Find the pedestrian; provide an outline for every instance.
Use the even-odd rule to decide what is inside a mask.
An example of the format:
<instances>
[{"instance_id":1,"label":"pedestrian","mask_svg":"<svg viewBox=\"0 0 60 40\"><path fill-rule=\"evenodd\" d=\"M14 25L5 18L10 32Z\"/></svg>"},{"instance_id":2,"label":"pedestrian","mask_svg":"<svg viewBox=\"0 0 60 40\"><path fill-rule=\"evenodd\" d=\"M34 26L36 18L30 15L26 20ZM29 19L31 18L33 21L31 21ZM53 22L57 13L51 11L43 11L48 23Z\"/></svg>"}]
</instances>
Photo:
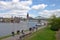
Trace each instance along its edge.
<instances>
[{"instance_id":1,"label":"pedestrian","mask_svg":"<svg viewBox=\"0 0 60 40\"><path fill-rule=\"evenodd\" d=\"M35 26L37 27L39 25L36 24Z\"/></svg>"},{"instance_id":2,"label":"pedestrian","mask_svg":"<svg viewBox=\"0 0 60 40\"><path fill-rule=\"evenodd\" d=\"M18 36L20 33L20 31L18 29L17 32Z\"/></svg>"},{"instance_id":3,"label":"pedestrian","mask_svg":"<svg viewBox=\"0 0 60 40\"><path fill-rule=\"evenodd\" d=\"M32 31L32 28L29 28L29 31Z\"/></svg>"},{"instance_id":4,"label":"pedestrian","mask_svg":"<svg viewBox=\"0 0 60 40\"><path fill-rule=\"evenodd\" d=\"M22 40L22 36L20 36L18 40Z\"/></svg>"},{"instance_id":5,"label":"pedestrian","mask_svg":"<svg viewBox=\"0 0 60 40\"><path fill-rule=\"evenodd\" d=\"M16 33L12 32L12 36L15 36L15 34Z\"/></svg>"},{"instance_id":6,"label":"pedestrian","mask_svg":"<svg viewBox=\"0 0 60 40\"><path fill-rule=\"evenodd\" d=\"M33 32L35 29L35 27L33 27Z\"/></svg>"},{"instance_id":7,"label":"pedestrian","mask_svg":"<svg viewBox=\"0 0 60 40\"><path fill-rule=\"evenodd\" d=\"M21 30L21 33L24 34L24 30Z\"/></svg>"},{"instance_id":8,"label":"pedestrian","mask_svg":"<svg viewBox=\"0 0 60 40\"><path fill-rule=\"evenodd\" d=\"M37 31L39 27L36 27L36 31Z\"/></svg>"},{"instance_id":9,"label":"pedestrian","mask_svg":"<svg viewBox=\"0 0 60 40\"><path fill-rule=\"evenodd\" d=\"M30 26L29 31L32 33L33 30Z\"/></svg>"}]
</instances>

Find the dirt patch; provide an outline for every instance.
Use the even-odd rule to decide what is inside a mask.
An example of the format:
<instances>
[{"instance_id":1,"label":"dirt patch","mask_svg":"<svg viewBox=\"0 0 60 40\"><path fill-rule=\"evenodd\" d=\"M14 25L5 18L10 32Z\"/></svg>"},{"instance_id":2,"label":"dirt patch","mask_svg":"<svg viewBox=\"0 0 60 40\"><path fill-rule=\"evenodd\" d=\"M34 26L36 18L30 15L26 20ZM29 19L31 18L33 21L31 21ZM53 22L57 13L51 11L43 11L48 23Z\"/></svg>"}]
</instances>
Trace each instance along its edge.
<instances>
[{"instance_id":1,"label":"dirt patch","mask_svg":"<svg viewBox=\"0 0 60 40\"><path fill-rule=\"evenodd\" d=\"M56 40L60 40L60 30L58 31L56 31Z\"/></svg>"}]
</instances>

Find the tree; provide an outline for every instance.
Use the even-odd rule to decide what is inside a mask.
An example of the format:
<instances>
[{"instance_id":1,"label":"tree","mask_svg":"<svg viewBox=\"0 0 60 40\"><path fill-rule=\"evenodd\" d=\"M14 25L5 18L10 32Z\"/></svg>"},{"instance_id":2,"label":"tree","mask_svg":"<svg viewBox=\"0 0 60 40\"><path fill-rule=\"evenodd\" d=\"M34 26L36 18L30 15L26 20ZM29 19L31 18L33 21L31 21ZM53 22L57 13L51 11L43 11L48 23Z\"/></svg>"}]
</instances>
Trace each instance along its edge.
<instances>
[{"instance_id":1,"label":"tree","mask_svg":"<svg viewBox=\"0 0 60 40\"><path fill-rule=\"evenodd\" d=\"M49 23L51 26L51 30L52 30L56 31L60 29L60 17L57 17L54 15L50 18Z\"/></svg>"}]
</instances>

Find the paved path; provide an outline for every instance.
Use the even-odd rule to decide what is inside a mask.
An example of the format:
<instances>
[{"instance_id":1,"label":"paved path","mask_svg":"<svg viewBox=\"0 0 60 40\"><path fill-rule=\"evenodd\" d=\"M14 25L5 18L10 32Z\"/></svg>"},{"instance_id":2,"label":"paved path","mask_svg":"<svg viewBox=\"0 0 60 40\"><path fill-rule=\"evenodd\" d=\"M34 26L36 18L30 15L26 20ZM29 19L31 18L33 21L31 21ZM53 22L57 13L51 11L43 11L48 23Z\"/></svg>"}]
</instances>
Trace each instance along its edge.
<instances>
[{"instance_id":1,"label":"paved path","mask_svg":"<svg viewBox=\"0 0 60 40\"><path fill-rule=\"evenodd\" d=\"M13 36L3 39L4 40L18 40L20 36L24 35L22 34ZM26 32L24 33L27 34L30 32L28 31Z\"/></svg>"},{"instance_id":2,"label":"paved path","mask_svg":"<svg viewBox=\"0 0 60 40\"><path fill-rule=\"evenodd\" d=\"M19 38L22 34L18 35L15 35L13 38L13 36L3 39L4 40L18 40ZM38 30L43 28L47 26L42 26L44 27L39 27ZM24 33L26 34L31 33L28 31L26 32ZM36 31L35 29L34 32Z\"/></svg>"},{"instance_id":3,"label":"paved path","mask_svg":"<svg viewBox=\"0 0 60 40\"><path fill-rule=\"evenodd\" d=\"M60 40L60 30L56 32L56 40Z\"/></svg>"}]
</instances>

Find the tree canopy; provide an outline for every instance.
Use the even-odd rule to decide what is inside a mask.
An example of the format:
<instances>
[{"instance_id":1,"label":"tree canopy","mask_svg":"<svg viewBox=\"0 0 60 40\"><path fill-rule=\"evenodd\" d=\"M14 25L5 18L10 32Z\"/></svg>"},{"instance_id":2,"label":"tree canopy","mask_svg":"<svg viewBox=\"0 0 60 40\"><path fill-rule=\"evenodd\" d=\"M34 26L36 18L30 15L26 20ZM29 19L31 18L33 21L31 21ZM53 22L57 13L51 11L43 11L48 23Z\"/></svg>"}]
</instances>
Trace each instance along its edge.
<instances>
[{"instance_id":1,"label":"tree canopy","mask_svg":"<svg viewBox=\"0 0 60 40\"><path fill-rule=\"evenodd\" d=\"M51 24L51 29L55 31L59 30L60 28L60 17L56 17L54 14L49 20L50 26Z\"/></svg>"}]
</instances>

